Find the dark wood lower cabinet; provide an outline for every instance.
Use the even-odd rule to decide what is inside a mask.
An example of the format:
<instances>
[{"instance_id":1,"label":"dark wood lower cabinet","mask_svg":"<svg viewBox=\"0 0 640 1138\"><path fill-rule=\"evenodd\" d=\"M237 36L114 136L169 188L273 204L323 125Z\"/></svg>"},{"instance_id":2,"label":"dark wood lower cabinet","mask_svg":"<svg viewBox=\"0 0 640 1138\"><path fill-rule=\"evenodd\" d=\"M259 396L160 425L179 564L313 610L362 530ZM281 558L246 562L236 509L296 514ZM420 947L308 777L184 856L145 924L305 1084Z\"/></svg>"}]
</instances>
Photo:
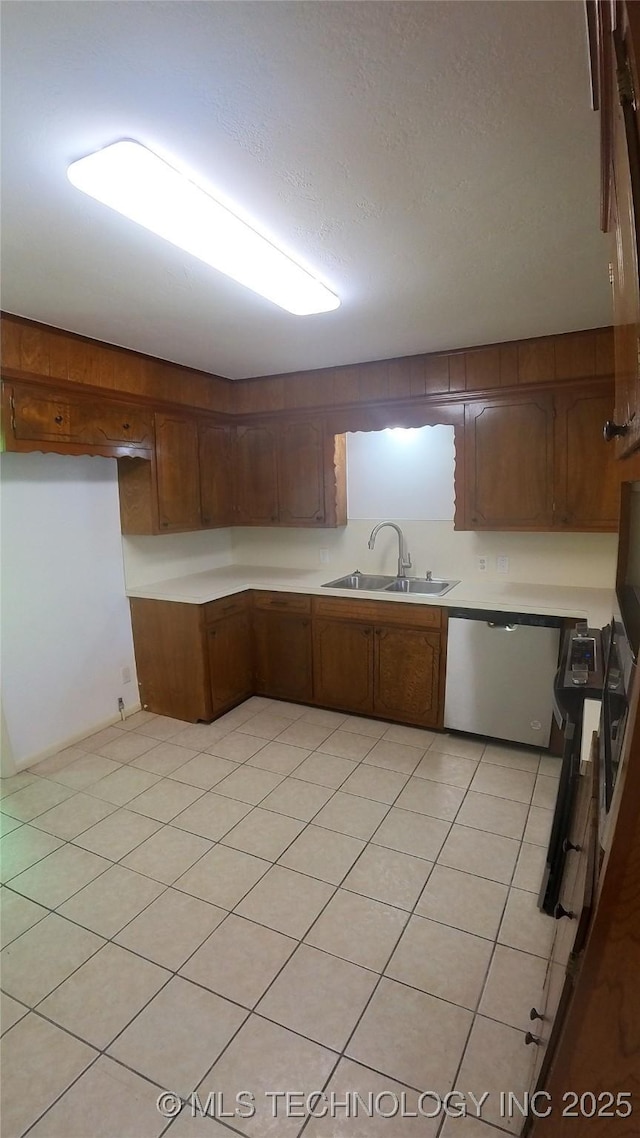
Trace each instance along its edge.
<instances>
[{"instance_id":1,"label":"dark wood lower cabinet","mask_svg":"<svg viewBox=\"0 0 640 1138\"><path fill-rule=\"evenodd\" d=\"M205 645L203 606L141 598L130 598L135 656L141 703L144 708L155 713L189 721L211 719L213 713Z\"/></svg>"},{"instance_id":2,"label":"dark wood lower cabinet","mask_svg":"<svg viewBox=\"0 0 640 1138\"><path fill-rule=\"evenodd\" d=\"M371 713L373 709L373 626L345 620L322 619L314 621L313 640L314 687L315 702L328 707L363 713Z\"/></svg>"},{"instance_id":3,"label":"dark wood lower cabinet","mask_svg":"<svg viewBox=\"0 0 640 1138\"><path fill-rule=\"evenodd\" d=\"M311 617L285 612L256 610L253 615L253 637L255 672L255 689L258 694L308 703L313 698L312 677Z\"/></svg>"},{"instance_id":4,"label":"dark wood lower cabinet","mask_svg":"<svg viewBox=\"0 0 640 1138\"><path fill-rule=\"evenodd\" d=\"M434 606L403 605L386 602L355 602L293 594L255 591L238 594L201 605L131 598L133 634L142 705L153 712L191 721L214 719L254 693L427 727L441 727L444 690L442 611Z\"/></svg>"},{"instance_id":5,"label":"dark wood lower cabinet","mask_svg":"<svg viewBox=\"0 0 640 1138\"><path fill-rule=\"evenodd\" d=\"M441 637L439 633L403 628L375 628L374 707L374 713L391 719L417 723L421 725L438 726L440 710L440 655Z\"/></svg>"},{"instance_id":6,"label":"dark wood lower cabinet","mask_svg":"<svg viewBox=\"0 0 640 1138\"><path fill-rule=\"evenodd\" d=\"M250 614L244 611L222 618L207 628L207 648L209 667L212 711L215 717L250 696L253 691L253 669L251 639Z\"/></svg>"}]
</instances>

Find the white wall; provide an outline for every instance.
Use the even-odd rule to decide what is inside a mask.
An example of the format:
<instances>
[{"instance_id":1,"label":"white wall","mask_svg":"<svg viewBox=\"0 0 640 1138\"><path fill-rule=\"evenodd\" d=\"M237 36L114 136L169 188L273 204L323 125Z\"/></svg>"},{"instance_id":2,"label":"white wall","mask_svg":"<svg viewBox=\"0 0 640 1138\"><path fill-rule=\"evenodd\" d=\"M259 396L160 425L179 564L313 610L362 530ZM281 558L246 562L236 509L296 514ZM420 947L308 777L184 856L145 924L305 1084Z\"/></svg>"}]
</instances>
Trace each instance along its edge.
<instances>
[{"instance_id":1,"label":"white wall","mask_svg":"<svg viewBox=\"0 0 640 1138\"><path fill-rule=\"evenodd\" d=\"M122 536L122 543L126 584L129 589L161 580L223 567L232 563L233 556L230 529L155 536Z\"/></svg>"},{"instance_id":2,"label":"white wall","mask_svg":"<svg viewBox=\"0 0 640 1138\"><path fill-rule=\"evenodd\" d=\"M117 700L121 695L127 708L139 704L128 602L125 595L119 516L116 463L114 459L14 453L2 455L2 630L3 709L13 757L19 766L43 753L48 753L118 717ZM131 681L123 685L120 673L123 666L131 668Z\"/></svg>"},{"instance_id":3,"label":"white wall","mask_svg":"<svg viewBox=\"0 0 640 1138\"><path fill-rule=\"evenodd\" d=\"M347 490L349 519L379 520L385 518L401 521L408 519L436 521L452 520L454 515L454 477L455 457L454 430L452 426L437 425L411 429L389 428L376 432L348 433L347 438Z\"/></svg>"}]
</instances>

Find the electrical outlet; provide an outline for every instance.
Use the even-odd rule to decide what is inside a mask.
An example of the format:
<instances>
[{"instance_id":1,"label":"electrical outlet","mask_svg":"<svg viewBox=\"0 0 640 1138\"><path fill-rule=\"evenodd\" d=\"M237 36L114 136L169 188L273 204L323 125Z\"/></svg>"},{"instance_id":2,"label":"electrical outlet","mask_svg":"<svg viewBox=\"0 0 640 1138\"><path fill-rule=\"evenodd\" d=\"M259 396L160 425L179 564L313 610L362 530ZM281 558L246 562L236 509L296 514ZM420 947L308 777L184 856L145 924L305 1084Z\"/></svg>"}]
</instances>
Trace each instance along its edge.
<instances>
[{"instance_id":1,"label":"electrical outlet","mask_svg":"<svg viewBox=\"0 0 640 1138\"><path fill-rule=\"evenodd\" d=\"M503 574L509 574L509 557L503 554L497 556L496 561L496 568L498 573Z\"/></svg>"},{"instance_id":2,"label":"electrical outlet","mask_svg":"<svg viewBox=\"0 0 640 1138\"><path fill-rule=\"evenodd\" d=\"M488 561L486 556L482 555L477 557L477 571L480 573L486 573Z\"/></svg>"},{"instance_id":3,"label":"electrical outlet","mask_svg":"<svg viewBox=\"0 0 640 1138\"><path fill-rule=\"evenodd\" d=\"M131 671L130 667L126 666L121 668L121 681L124 685L131 682Z\"/></svg>"},{"instance_id":4,"label":"electrical outlet","mask_svg":"<svg viewBox=\"0 0 640 1138\"><path fill-rule=\"evenodd\" d=\"M321 548L319 552L319 560L321 564L328 564L330 561L330 557L329 550L325 548Z\"/></svg>"}]
</instances>

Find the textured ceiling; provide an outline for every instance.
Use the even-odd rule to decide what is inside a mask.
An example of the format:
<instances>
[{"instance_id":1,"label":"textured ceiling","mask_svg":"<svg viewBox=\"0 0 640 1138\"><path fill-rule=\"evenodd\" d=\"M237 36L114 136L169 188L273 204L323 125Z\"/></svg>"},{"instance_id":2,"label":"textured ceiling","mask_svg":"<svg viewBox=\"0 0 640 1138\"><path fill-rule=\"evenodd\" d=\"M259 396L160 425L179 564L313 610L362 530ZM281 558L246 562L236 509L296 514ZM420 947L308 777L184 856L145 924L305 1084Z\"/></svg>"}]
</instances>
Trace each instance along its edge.
<instances>
[{"instance_id":1,"label":"textured ceiling","mask_svg":"<svg viewBox=\"0 0 640 1138\"><path fill-rule=\"evenodd\" d=\"M6 310L104 340L235 378L415 353L601 325L611 321L606 239L598 231L598 121L590 106L582 0L517 2L360 2L111 2L32 1L3 4L2 217L2 305ZM121 137L135 137L210 187L320 275L343 301L336 312L308 317L292 317L83 195L66 181L69 162Z\"/></svg>"}]
</instances>

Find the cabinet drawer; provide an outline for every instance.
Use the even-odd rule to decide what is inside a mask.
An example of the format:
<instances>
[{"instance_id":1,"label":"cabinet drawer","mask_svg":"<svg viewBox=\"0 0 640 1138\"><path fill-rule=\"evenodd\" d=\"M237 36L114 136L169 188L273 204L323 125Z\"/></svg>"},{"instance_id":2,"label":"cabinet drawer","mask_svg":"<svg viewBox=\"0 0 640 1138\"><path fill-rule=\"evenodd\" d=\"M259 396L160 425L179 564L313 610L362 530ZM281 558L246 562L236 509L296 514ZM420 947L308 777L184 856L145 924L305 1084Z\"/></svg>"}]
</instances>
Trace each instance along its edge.
<instances>
[{"instance_id":1,"label":"cabinet drawer","mask_svg":"<svg viewBox=\"0 0 640 1138\"><path fill-rule=\"evenodd\" d=\"M309 614L311 610L311 597L303 594L290 594L277 592L253 591L253 605L254 609L282 612L286 612L304 615Z\"/></svg>"},{"instance_id":2,"label":"cabinet drawer","mask_svg":"<svg viewBox=\"0 0 640 1138\"><path fill-rule=\"evenodd\" d=\"M120 445L138 449L151 449L153 441L153 435L151 413L140 408L123 404L105 404L82 403L73 408L72 415L74 434L83 442L104 446Z\"/></svg>"},{"instance_id":3,"label":"cabinet drawer","mask_svg":"<svg viewBox=\"0 0 640 1138\"><path fill-rule=\"evenodd\" d=\"M204 606L204 614L206 624L240 613L246 612L247 606L247 593L243 592L229 597L207 603Z\"/></svg>"},{"instance_id":4,"label":"cabinet drawer","mask_svg":"<svg viewBox=\"0 0 640 1138\"><path fill-rule=\"evenodd\" d=\"M438 607L404 602L351 600L331 597L313 597L312 610L315 617L362 621L371 624L398 625L413 628L423 628L440 629L442 622L442 610Z\"/></svg>"},{"instance_id":5,"label":"cabinet drawer","mask_svg":"<svg viewBox=\"0 0 640 1138\"><path fill-rule=\"evenodd\" d=\"M40 441L72 441L72 408L70 402L48 394L21 390L15 388L12 400L12 431L15 438L19 440Z\"/></svg>"}]
</instances>

